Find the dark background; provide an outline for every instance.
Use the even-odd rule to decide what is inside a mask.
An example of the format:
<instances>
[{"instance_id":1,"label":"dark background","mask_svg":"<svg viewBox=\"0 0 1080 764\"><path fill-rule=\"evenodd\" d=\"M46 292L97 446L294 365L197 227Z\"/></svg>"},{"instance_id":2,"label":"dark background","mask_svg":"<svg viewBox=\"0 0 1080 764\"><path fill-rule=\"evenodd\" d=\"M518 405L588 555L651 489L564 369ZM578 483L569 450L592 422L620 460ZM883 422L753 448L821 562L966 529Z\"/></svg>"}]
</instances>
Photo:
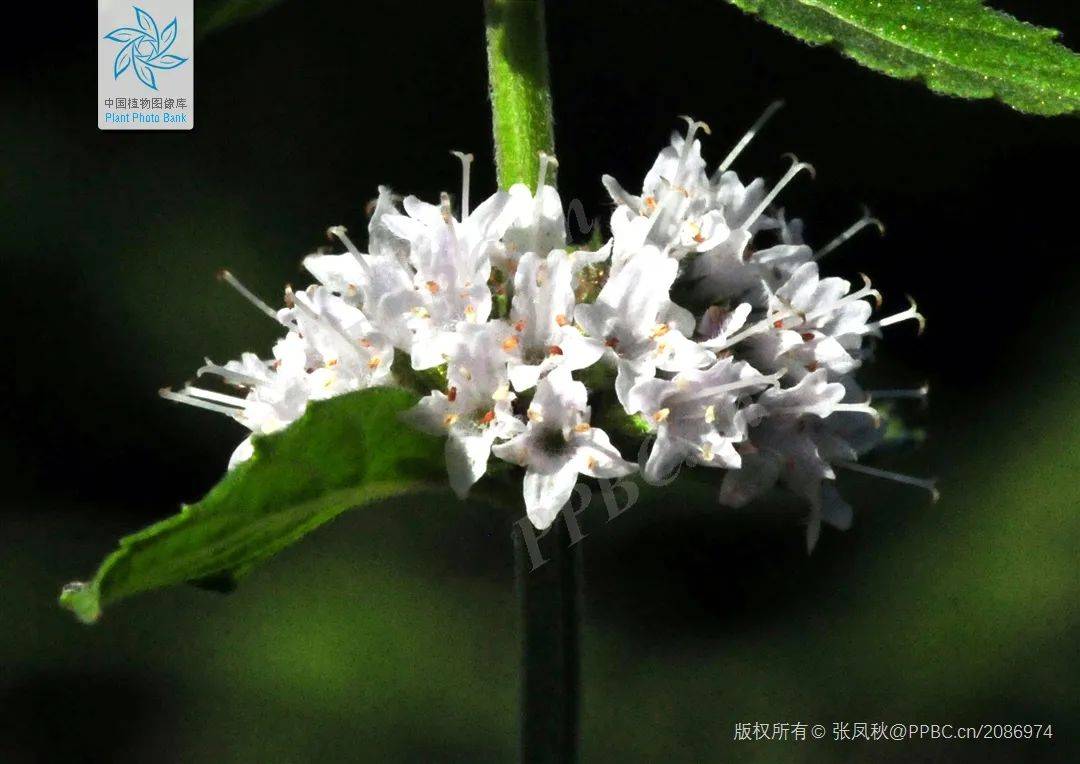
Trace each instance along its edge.
<instances>
[{"instance_id":1,"label":"dark background","mask_svg":"<svg viewBox=\"0 0 1080 764\"><path fill-rule=\"evenodd\" d=\"M181 588L123 603L92 628L80 627L54 603L63 582L88 575L118 536L171 513L212 486L243 431L225 418L166 404L155 390L187 379L203 360L269 349L276 329L213 277L225 265L265 297L306 281L298 266L334 223L364 229L364 206L380 183L430 199L460 183L451 148L475 152L474 190L494 187L480 3L287 2L206 37L197 48L194 132L99 132L95 126L94 8L41 10L6 49L0 83L0 242L9 300L5 322L15 345L2 456L7 469L0 537L0 761L223 761L508 760L515 749L517 628L507 516L453 501L380 505L345 516L265 567L228 598ZM598 176L611 172L633 190L683 113L713 126L704 150L714 165L774 97L788 103L735 166L741 175L777 179L791 150L819 171L792 184L781 201L806 221L810 243L825 243L867 205L889 225L884 239L865 232L826 261L841 276L866 270L896 310L910 292L930 319L925 336L897 326L864 377L870 387L932 385L931 406L904 410L930 436L922 449L877 457L877 466L941 476L941 502L900 486L847 475L841 485L858 509L853 531L827 531L809 559L799 525L768 511L734 513L715 506L642 506L606 526L598 516L583 549L586 566L582 746L585 760L948 761L1069 761L1077 757L1078 444L1076 206L1078 122L1022 116L997 103L958 101L867 71L827 49L812 49L716 0L548 4L561 192L604 218L610 208ZM734 723L743 722L1053 723L1055 738L1036 742L733 743ZM1080 48L1077 13L1067 4L1013 2L993 5L1065 31L1065 43Z\"/></svg>"}]
</instances>

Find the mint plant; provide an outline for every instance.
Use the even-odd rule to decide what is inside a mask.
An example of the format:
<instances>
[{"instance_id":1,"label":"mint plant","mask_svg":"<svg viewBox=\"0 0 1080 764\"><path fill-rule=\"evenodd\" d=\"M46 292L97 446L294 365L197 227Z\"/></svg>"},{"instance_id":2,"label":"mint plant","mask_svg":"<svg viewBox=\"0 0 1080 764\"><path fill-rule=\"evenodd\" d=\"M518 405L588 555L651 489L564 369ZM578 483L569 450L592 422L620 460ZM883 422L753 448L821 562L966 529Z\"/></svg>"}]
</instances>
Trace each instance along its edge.
<instances>
[{"instance_id":1,"label":"mint plant","mask_svg":"<svg viewBox=\"0 0 1080 764\"><path fill-rule=\"evenodd\" d=\"M131 595L185 582L227 591L259 564L349 508L421 492L471 496L522 512L538 532L552 527L582 479L634 479L679 492L676 476L685 465L712 479L716 505L741 506L780 485L806 503L806 546L812 551L825 524L847 529L854 513L835 488L838 470L856 471L937 492L932 480L887 472L859 460L884 438L882 400L925 396L925 389L863 390L856 375L887 328L905 322L921 331L926 322L916 306L878 313L883 296L866 278L861 286L821 272L825 256L877 221L867 214L816 251L803 238L802 223L777 205L783 189L815 171L797 158L777 181L743 181L731 167L776 110L775 104L713 168L703 156L708 125L689 118L661 150L644 180L624 186L610 175L599 179L614 202L607 239L576 243L568 236L566 208L558 191L541 1L489 0L485 8L498 189L480 202L471 184L472 155L454 151L462 166L460 194L427 202L380 187L363 246L339 225L328 230L343 252L311 255L303 263L315 282L302 290L286 289L282 307L273 307L226 270L220 276L282 331L270 353L201 366L196 383L161 391L164 398L231 417L247 429L217 487L175 516L125 538L89 581L65 586L60 602L84 622L98 621L104 608ZM1051 41L1055 33L1021 23L970 0L865 3L843 0L731 0L805 41L834 44L859 62L894 76L920 77L935 91L968 98L996 96L1014 108L1039 114L1073 114L1080 103L1080 58ZM577 670L575 556L565 549L544 573L519 564L524 616L523 754L532 761L574 756Z\"/></svg>"}]
</instances>

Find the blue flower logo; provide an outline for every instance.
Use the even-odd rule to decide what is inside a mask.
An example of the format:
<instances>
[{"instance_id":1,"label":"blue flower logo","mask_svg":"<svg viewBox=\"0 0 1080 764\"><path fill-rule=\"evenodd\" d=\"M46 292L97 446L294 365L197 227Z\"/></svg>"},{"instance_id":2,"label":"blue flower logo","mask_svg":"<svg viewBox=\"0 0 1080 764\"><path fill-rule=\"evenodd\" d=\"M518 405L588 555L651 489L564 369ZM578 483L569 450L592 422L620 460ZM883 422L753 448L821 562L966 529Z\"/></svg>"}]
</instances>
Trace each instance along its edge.
<instances>
[{"instance_id":1,"label":"blue flower logo","mask_svg":"<svg viewBox=\"0 0 1080 764\"><path fill-rule=\"evenodd\" d=\"M177 22L175 18L161 30L150 14L140 8L133 6L138 27L120 27L108 33L104 39L123 44L114 61L114 80L129 69L133 69L136 76L143 84L153 90L157 90L156 70L174 69L186 62L186 58L167 53L177 38Z\"/></svg>"}]
</instances>

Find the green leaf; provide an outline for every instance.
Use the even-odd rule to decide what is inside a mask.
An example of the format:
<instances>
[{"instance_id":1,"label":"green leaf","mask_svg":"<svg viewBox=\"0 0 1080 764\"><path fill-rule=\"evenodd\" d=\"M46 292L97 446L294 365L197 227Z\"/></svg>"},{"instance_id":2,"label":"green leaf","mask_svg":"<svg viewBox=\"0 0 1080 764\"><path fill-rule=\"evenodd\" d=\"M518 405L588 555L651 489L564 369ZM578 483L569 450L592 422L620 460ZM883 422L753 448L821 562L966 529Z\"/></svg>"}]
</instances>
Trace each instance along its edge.
<instances>
[{"instance_id":1,"label":"green leaf","mask_svg":"<svg viewBox=\"0 0 1080 764\"><path fill-rule=\"evenodd\" d=\"M118 549L105 559L91 582L68 584L59 601L85 623L96 621L105 605L138 593L187 582L226 591L249 570L349 508L416 491L441 489L444 485L436 476L445 475L442 440L402 426L397 415L417 402L414 393L392 387L366 390L311 404L304 416L280 433L256 439L253 457L233 470L198 503L183 507L180 513L120 540Z\"/></svg>"},{"instance_id":2,"label":"green leaf","mask_svg":"<svg viewBox=\"0 0 1080 764\"><path fill-rule=\"evenodd\" d=\"M863 65L895 77L920 79L935 92L967 98L997 98L1018 110L1043 115L1071 114L1080 110L1080 56L1053 41L1060 34L1055 30L1037 27L983 6L981 0L728 0L735 5L809 43L833 45Z\"/></svg>"}]
</instances>

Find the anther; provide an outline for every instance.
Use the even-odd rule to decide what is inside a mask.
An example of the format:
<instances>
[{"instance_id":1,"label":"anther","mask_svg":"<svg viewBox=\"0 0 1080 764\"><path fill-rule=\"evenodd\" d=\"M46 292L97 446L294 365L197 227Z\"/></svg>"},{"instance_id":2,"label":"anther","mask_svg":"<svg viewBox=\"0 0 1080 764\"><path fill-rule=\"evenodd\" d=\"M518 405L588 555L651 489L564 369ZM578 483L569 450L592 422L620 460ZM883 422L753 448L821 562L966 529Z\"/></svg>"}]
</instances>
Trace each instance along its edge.
<instances>
[{"instance_id":1,"label":"anther","mask_svg":"<svg viewBox=\"0 0 1080 764\"><path fill-rule=\"evenodd\" d=\"M879 320L869 325L872 328L881 328L910 319L916 320L918 324L918 334L921 335L925 329L926 323L926 319L917 309L917 305L914 299L906 294L910 307L906 310Z\"/></svg>"},{"instance_id":2,"label":"anther","mask_svg":"<svg viewBox=\"0 0 1080 764\"><path fill-rule=\"evenodd\" d=\"M347 234L347 230L344 226L338 225L328 227L327 232L328 237L338 239L345 246L347 250L354 258L365 270L370 272L370 266L365 259L363 255Z\"/></svg>"}]
</instances>

